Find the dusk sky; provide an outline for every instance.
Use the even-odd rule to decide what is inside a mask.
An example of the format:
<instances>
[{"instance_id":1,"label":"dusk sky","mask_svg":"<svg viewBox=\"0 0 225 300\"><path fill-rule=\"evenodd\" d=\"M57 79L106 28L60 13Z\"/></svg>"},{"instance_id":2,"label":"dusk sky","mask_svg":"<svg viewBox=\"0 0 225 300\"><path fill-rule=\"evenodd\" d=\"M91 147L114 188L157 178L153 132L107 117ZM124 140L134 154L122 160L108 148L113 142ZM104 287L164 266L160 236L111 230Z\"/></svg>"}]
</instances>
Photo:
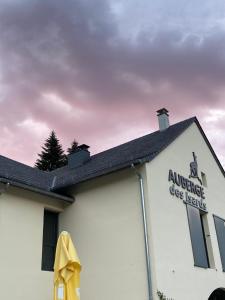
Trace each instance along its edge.
<instances>
[{"instance_id":1,"label":"dusk sky","mask_svg":"<svg viewBox=\"0 0 225 300\"><path fill-rule=\"evenodd\" d=\"M1 128L0 143L0 154L33 166L41 147L53 128L66 150L74 138L80 143L90 145L91 154L96 153L158 129L155 110L165 107L170 111L170 120L171 124L193 116L197 117L221 162L225 165L225 140L224 136L225 126L225 0L219 0L110 0L0 0L0 124Z\"/></svg>"}]
</instances>

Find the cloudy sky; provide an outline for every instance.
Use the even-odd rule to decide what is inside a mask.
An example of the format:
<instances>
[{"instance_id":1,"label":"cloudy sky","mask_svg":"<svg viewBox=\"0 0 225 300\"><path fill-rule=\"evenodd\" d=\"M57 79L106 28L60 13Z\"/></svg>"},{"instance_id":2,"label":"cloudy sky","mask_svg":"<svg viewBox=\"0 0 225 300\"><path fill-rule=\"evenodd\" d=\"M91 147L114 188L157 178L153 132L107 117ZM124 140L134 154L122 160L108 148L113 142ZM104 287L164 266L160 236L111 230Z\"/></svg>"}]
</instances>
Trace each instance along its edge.
<instances>
[{"instance_id":1,"label":"cloudy sky","mask_svg":"<svg viewBox=\"0 0 225 300\"><path fill-rule=\"evenodd\" d=\"M41 146L51 130L55 130L65 149L74 138L91 146L91 152L95 153L158 129L155 111L165 106L170 112L170 121L173 123L196 115L220 159L225 166L225 140L224 136L225 120L225 0L219 0L81 0L0 0L0 126L1 130L0 141L0 154L33 165Z\"/></svg>"}]
</instances>

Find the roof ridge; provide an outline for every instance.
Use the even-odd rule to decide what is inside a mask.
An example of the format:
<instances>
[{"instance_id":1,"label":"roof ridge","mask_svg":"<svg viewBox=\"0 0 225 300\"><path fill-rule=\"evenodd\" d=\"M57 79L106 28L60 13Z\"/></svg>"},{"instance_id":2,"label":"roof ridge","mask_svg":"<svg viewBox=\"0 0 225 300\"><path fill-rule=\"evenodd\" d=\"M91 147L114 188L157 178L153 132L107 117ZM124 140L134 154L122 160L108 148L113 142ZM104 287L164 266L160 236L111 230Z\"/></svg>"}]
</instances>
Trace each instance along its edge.
<instances>
[{"instance_id":1,"label":"roof ridge","mask_svg":"<svg viewBox=\"0 0 225 300\"><path fill-rule=\"evenodd\" d=\"M160 130L157 130L152 132L136 138L128 141L124 143L120 144L97 153L93 155L91 155L90 159L94 159L101 155L102 155L110 151L116 150L118 148L122 146L127 145L130 143L137 141L143 138L145 138L151 135L156 134L160 132ZM57 176L62 176L64 175L60 174L60 171L68 170L68 165L61 167L54 170L50 172L53 175ZM167 129L172 128L175 126L185 122L193 120L193 121L197 118L194 116L178 122L173 124L174 125L170 125ZM82 167L81 165L80 167Z\"/></svg>"},{"instance_id":2,"label":"roof ridge","mask_svg":"<svg viewBox=\"0 0 225 300\"><path fill-rule=\"evenodd\" d=\"M157 133L161 131L159 130L155 130L157 131L154 131L145 135L141 136L126 142L113 147L102 151L91 156L91 158L93 158L108 151L113 150L123 145L125 145L138 140ZM198 118L194 117L196 116L189 118L179 122L173 124L168 127L165 131L168 129L185 122L193 120L194 121Z\"/></svg>"},{"instance_id":3,"label":"roof ridge","mask_svg":"<svg viewBox=\"0 0 225 300\"><path fill-rule=\"evenodd\" d=\"M136 162L141 159L145 159L149 161L153 159L168 146L194 122L198 119L196 117L192 117L172 125L167 129L163 131L158 130L149 134L143 136L109 149L92 156L88 162L78 168L68 169L57 174L56 183L53 190L55 190L90 179L94 177L101 176L128 166L132 162Z\"/></svg>"}]
</instances>

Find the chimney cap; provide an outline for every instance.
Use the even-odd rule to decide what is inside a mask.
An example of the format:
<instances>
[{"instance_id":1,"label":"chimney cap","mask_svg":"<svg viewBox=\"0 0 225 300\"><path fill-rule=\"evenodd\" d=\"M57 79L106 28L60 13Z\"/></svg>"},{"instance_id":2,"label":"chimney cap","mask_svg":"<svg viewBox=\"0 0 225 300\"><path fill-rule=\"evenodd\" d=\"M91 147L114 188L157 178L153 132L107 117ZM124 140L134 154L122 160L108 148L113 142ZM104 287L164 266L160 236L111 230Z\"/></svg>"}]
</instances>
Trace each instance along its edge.
<instances>
[{"instance_id":1,"label":"chimney cap","mask_svg":"<svg viewBox=\"0 0 225 300\"><path fill-rule=\"evenodd\" d=\"M91 147L85 144L82 144L77 147L81 150L87 150Z\"/></svg>"},{"instance_id":2,"label":"chimney cap","mask_svg":"<svg viewBox=\"0 0 225 300\"><path fill-rule=\"evenodd\" d=\"M75 153L82 151L89 151L87 150L91 147L85 144L80 144L82 145L78 145L74 151L72 153L68 154L68 156L73 155Z\"/></svg>"},{"instance_id":3,"label":"chimney cap","mask_svg":"<svg viewBox=\"0 0 225 300\"><path fill-rule=\"evenodd\" d=\"M157 112L157 116L159 116L163 114L167 115L168 116L170 115L168 113L170 112L165 108L163 108L156 111Z\"/></svg>"}]
</instances>

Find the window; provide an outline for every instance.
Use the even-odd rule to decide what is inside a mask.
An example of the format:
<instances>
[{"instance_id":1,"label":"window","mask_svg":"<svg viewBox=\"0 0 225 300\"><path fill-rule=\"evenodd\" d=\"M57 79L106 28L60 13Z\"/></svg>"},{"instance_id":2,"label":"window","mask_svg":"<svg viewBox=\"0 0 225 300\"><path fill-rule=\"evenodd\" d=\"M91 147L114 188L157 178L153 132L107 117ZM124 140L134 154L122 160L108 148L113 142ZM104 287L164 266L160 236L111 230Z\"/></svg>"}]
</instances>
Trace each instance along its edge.
<instances>
[{"instance_id":1,"label":"window","mask_svg":"<svg viewBox=\"0 0 225 300\"><path fill-rule=\"evenodd\" d=\"M222 218L215 216L214 215L214 220L217 236L218 243L219 247L220 254L223 270L225 273L225 220L222 219Z\"/></svg>"},{"instance_id":2,"label":"window","mask_svg":"<svg viewBox=\"0 0 225 300\"><path fill-rule=\"evenodd\" d=\"M43 235L42 258L42 270L49 271L53 271L54 262L55 256L55 252L57 240L58 232L58 213L53 212L51 211L45 210L44 213Z\"/></svg>"},{"instance_id":3,"label":"window","mask_svg":"<svg viewBox=\"0 0 225 300\"><path fill-rule=\"evenodd\" d=\"M187 205L187 210L189 225L191 240L194 259L194 265L200 267L205 268L210 268L206 240L205 232L204 230L203 215L201 215L198 209L189 205Z\"/></svg>"}]
</instances>

